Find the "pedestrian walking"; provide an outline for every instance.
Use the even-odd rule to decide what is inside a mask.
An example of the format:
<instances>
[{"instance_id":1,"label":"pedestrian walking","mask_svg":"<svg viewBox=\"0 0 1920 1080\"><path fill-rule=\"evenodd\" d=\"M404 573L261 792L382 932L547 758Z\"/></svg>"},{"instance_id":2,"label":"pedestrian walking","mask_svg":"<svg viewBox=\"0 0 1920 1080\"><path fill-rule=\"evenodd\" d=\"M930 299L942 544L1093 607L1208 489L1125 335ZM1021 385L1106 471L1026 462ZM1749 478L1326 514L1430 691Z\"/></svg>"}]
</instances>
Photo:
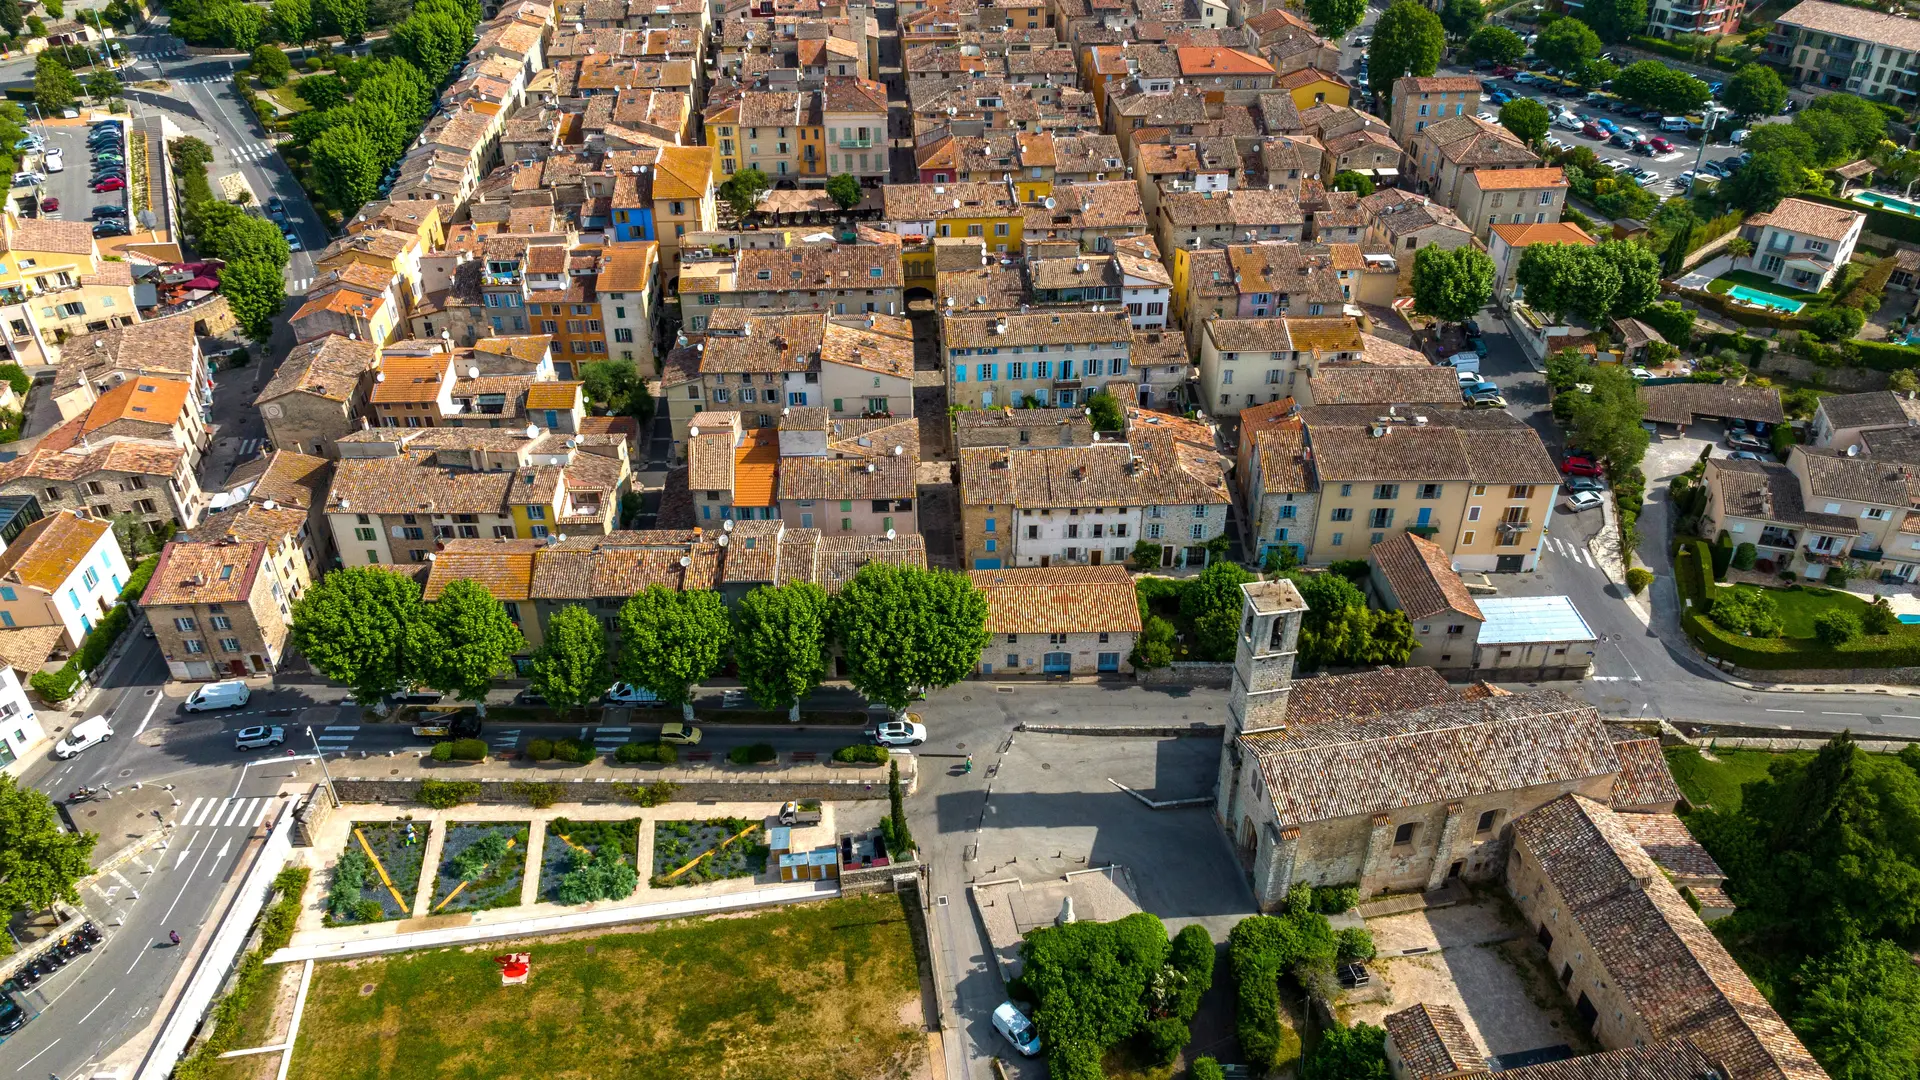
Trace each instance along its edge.
<instances>
[{"instance_id":1,"label":"pedestrian walking","mask_svg":"<svg viewBox=\"0 0 1920 1080\"><path fill-rule=\"evenodd\" d=\"M168 935L172 945L177 947L181 943L181 939L177 931L170 930Z\"/></svg>"}]
</instances>

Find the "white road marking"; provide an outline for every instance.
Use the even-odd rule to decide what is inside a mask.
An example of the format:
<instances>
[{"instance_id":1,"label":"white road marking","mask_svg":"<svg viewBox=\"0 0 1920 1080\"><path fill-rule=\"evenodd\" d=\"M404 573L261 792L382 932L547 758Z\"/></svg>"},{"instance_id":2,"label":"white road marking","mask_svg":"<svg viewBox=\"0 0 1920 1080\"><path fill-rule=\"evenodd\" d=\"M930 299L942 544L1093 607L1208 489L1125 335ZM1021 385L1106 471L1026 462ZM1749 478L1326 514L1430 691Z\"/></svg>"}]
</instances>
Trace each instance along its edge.
<instances>
[{"instance_id":1,"label":"white road marking","mask_svg":"<svg viewBox=\"0 0 1920 1080\"><path fill-rule=\"evenodd\" d=\"M1866 714L1853 712L1823 712L1822 715L1838 716L1861 717Z\"/></svg>"},{"instance_id":2,"label":"white road marking","mask_svg":"<svg viewBox=\"0 0 1920 1080\"><path fill-rule=\"evenodd\" d=\"M97 1004L79 1019L78 1023L83 1024L101 1007L105 1004L117 987L109 988L107 992Z\"/></svg>"},{"instance_id":3,"label":"white road marking","mask_svg":"<svg viewBox=\"0 0 1920 1080\"><path fill-rule=\"evenodd\" d=\"M251 821L250 828L258 828L263 824L276 804L276 799L269 798L262 801L258 815Z\"/></svg>"},{"instance_id":4,"label":"white road marking","mask_svg":"<svg viewBox=\"0 0 1920 1080\"><path fill-rule=\"evenodd\" d=\"M190 824L193 816L201 807L204 797L196 797L183 813L176 819L176 823L184 826Z\"/></svg>"},{"instance_id":5,"label":"white road marking","mask_svg":"<svg viewBox=\"0 0 1920 1080\"><path fill-rule=\"evenodd\" d=\"M16 1072L22 1071L29 1065L52 1049L55 1046L62 1040L57 1037L53 1042L48 1044L43 1050L16 1068Z\"/></svg>"},{"instance_id":6,"label":"white road marking","mask_svg":"<svg viewBox=\"0 0 1920 1080\"><path fill-rule=\"evenodd\" d=\"M203 849L196 861L194 867L190 869L180 889L175 898L159 921L164 925L191 883L191 879L198 868L200 861L206 857L209 849Z\"/></svg>"},{"instance_id":7,"label":"white road marking","mask_svg":"<svg viewBox=\"0 0 1920 1080\"><path fill-rule=\"evenodd\" d=\"M1772 713L1785 713L1800 714L1805 712L1805 710L1787 709L1768 709L1765 711Z\"/></svg>"},{"instance_id":8,"label":"white road marking","mask_svg":"<svg viewBox=\"0 0 1920 1080\"><path fill-rule=\"evenodd\" d=\"M215 855L216 862L209 867L209 877L213 877L220 870L220 860L225 858L231 850L232 842L229 840L223 843L221 850Z\"/></svg>"},{"instance_id":9,"label":"white road marking","mask_svg":"<svg viewBox=\"0 0 1920 1080\"><path fill-rule=\"evenodd\" d=\"M134 734L136 738L145 731L163 696L156 691L153 701Z\"/></svg>"},{"instance_id":10,"label":"white road marking","mask_svg":"<svg viewBox=\"0 0 1920 1080\"><path fill-rule=\"evenodd\" d=\"M152 948L155 939L150 938L147 944L136 957L133 964L126 970L128 975L140 961L145 956L146 952Z\"/></svg>"}]
</instances>

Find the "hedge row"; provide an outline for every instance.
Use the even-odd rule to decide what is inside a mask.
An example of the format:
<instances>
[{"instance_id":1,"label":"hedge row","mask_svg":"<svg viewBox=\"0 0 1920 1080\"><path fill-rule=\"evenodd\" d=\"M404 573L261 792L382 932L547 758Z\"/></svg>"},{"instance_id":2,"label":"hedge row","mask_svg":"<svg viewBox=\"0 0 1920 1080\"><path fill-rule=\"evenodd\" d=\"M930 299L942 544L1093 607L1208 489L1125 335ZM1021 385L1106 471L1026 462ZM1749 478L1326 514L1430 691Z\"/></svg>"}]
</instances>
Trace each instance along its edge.
<instances>
[{"instance_id":1,"label":"hedge row","mask_svg":"<svg viewBox=\"0 0 1920 1080\"><path fill-rule=\"evenodd\" d=\"M1859 363L1863 366L1886 372L1890 372L1920 368L1920 348L1896 345L1879 341L1854 340L1847 343L1857 351Z\"/></svg>"},{"instance_id":2,"label":"hedge row","mask_svg":"<svg viewBox=\"0 0 1920 1080\"><path fill-rule=\"evenodd\" d=\"M614 755L614 761L624 764L631 764L645 762L654 762L662 764L673 764L677 762L677 751L673 745L662 743L643 743L631 742L616 748Z\"/></svg>"},{"instance_id":3,"label":"hedge row","mask_svg":"<svg viewBox=\"0 0 1920 1080\"><path fill-rule=\"evenodd\" d=\"M835 761L847 763L887 764L891 759L889 752L885 747L871 744L854 744L837 749L832 756Z\"/></svg>"},{"instance_id":4,"label":"hedge row","mask_svg":"<svg viewBox=\"0 0 1920 1080\"><path fill-rule=\"evenodd\" d=\"M84 674L95 670L104 660L114 644L130 625L132 617L128 604L116 604L83 638L80 645L61 668L54 672L36 672L29 678L29 685L50 705L63 702L73 694Z\"/></svg>"},{"instance_id":5,"label":"hedge row","mask_svg":"<svg viewBox=\"0 0 1920 1080\"><path fill-rule=\"evenodd\" d=\"M1756 670L1824 669L1920 666L1920 633L1902 625L1887 635L1869 635L1836 647L1811 639L1785 637L1755 638L1732 633L1720 627L1705 615L1705 601L1712 593L1711 556L1704 540L1692 540L1682 545L1676 554L1675 575L1684 600L1693 600L1692 608L1683 612L1682 625L1689 638L1710 656Z\"/></svg>"},{"instance_id":6,"label":"hedge row","mask_svg":"<svg viewBox=\"0 0 1920 1080\"><path fill-rule=\"evenodd\" d=\"M434 761L480 761L486 759L488 747L484 739L471 738L438 742L430 753Z\"/></svg>"},{"instance_id":7,"label":"hedge row","mask_svg":"<svg viewBox=\"0 0 1920 1080\"><path fill-rule=\"evenodd\" d=\"M239 1020L266 983L265 957L288 945L301 909L302 897L311 872L305 868L289 868L280 872L272 884L279 897L260 917L261 944L243 957L231 991L214 1008L211 1015L213 1030L191 1055L176 1065L173 1074L176 1080L203 1080L213 1074L214 1065L231 1046L240 1029Z\"/></svg>"},{"instance_id":8,"label":"hedge row","mask_svg":"<svg viewBox=\"0 0 1920 1080\"><path fill-rule=\"evenodd\" d=\"M1628 40L1629 45L1634 48L1690 63L1699 64L1730 72L1735 71L1740 65L1730 58L1718 56L1698 57L1695 50L1676 43L1643 35L1633 35Z\"/></svg>"}]
</instances>

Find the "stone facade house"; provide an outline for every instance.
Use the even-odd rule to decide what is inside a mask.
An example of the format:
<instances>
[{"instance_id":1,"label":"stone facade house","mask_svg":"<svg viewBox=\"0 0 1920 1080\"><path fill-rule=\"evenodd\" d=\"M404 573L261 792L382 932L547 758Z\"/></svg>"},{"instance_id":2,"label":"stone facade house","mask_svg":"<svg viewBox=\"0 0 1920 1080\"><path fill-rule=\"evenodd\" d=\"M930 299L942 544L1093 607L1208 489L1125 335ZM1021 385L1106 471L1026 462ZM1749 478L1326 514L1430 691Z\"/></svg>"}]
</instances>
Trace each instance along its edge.
<instances>
[{"instance_id":1,"label":"stone facade house","mask_svg":"<svg viewBox=\"0 0 1920 1080\"><path fill-rule=\"evenodd\" d=\"M285 654L291 623L291 607L310 583L307 561L299 538L307 519L303 511L279 510L277 527L258 527L263 539L237 540L230 531L217 540L172 540L165 548L141 602L173 679L198 680L271 673Z\"/></svg>"},{"instance_id":2,"label":"stone facade house","mask_svg":"<svg viewBox=\"0 0 1920 1080\"><path fill-rule=\"evenodd\" d=\"M365 415L365 400L373 372L381 355L375 343L337 334L329 334L295 347L275 370L274 375L256 399L271 443L277 448L317 456L335 456L334 441L358 430Z\"/></svg>"},{"instance_id":3,"label":"stone facade house","mask_svg":"<svg viewBox=\"0 0 1920 1080\"><path fill-rule=\"evenodd\" d=\"M982 676L1119 674L1132 671L1128 661L1142 624L1130 574L1122 564L1095 567L1021 568L971 571L971 578L989 602L986 628L993 638L980 657L979 671Z\"/></svg>"}]
</instances>

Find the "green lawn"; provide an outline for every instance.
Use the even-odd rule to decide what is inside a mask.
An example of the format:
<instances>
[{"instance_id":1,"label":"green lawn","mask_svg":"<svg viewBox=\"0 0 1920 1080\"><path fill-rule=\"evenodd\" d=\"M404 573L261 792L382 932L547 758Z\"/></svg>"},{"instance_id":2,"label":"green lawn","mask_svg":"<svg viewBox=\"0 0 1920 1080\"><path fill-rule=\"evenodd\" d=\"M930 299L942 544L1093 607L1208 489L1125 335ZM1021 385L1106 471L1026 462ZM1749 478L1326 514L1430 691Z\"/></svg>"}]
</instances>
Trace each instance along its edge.
<instances>
[{"instance_id":1,"label":"green lawn","mask_svg":"<svg viewBox=\"0 0 1920 1080\"><path fill-rule=\"evenodd\" d=\"M283 116L288 116L309 110L310 106L293 90L293 85L290 83L284 86L271 88L258 88L259 95L270 99L281 111Z\"/></svg>"},{"instance_id":2,"label":"green lawn","mask_svg":"<svg viewBox=\"0 0 1920 1080\"><path fill-rule=\"evenodd\" d=\"M1811 757L1811 752L1776 753L1754 750L1713 750L1716 761L1707 761L1696 748L1676 745L1665 750L1670 770L1689 804L1696 810L1710 806L1719 811L1736 811L1741 803L1741 790L1748 782L1766 778L1771 762L1781 759L1793 760Z\"/></svg>"},{"instance_id":3,"label":"green lawn","mask_svg":"<svg viewBox=\"0 0 1920 1080\"><path fill-rule=\"evenodd\" d=\"M900 900L888 895L783 907L757 915L659 923L632 932L422 952L317 966L289 1074L295 1080L376 1080L424 1078L578 1080L639 1076L654 1080L834 1080L912 1074L926 1059L919 1023L919 978ZM528 985L503 988L492 956L529 950L532 968Z\"/></svg>"},{"instance_id":4,"label":"green lawn","mask_svg":"<svg viewBox=\"0 0 1920 1080\"><path fill-rule=\"evenodd\" d=\"M1847 611L1859 618L1869 605L1858 597L1840 590L1796 585L1788 588L1764 588L1741 584L1722 587L1763 593L1774 601L1784 624L1784 636L1810 639L1814 637L1813 620L1823 612L1835 609Z\"/></svg>"},{"instance_id":5,"label":"green lawn","mask_svg":"<svg viewBox=\"0 0 1920 1080\"><path fill-rule=\"evenodd\" d=\"M1709 291L1725 295L1732 287L1742 285L1791 299L1811 300L1819 294L1788 287L1755 272L1735 269L1726 272L1708 284Z\"/></svg>"}]
</instances>

